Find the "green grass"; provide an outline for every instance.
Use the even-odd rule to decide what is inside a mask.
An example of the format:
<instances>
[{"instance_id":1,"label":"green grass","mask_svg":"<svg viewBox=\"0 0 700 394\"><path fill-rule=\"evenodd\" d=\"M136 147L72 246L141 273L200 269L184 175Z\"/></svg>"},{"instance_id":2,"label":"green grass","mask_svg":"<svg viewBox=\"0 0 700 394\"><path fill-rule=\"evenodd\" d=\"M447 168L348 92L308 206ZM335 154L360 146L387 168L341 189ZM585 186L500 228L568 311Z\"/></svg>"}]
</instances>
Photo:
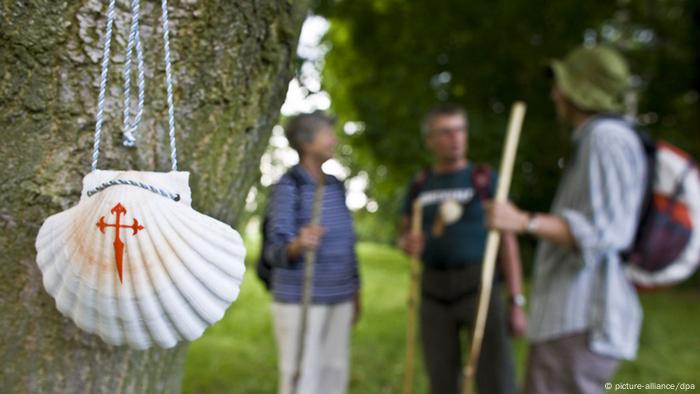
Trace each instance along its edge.
<instances>
[{"instance_id":1,"label":"green grass","mask_svg":"<svg viewBox=\"0 0 700 394\"><path fill-rule=\"evenodd\" d=\"M185 393L232 393L236 394L275 393L277 379L276 354L270 318L270 297L255 276L253 264L255 256L251 257L239 300L229 309L224 319L208 329L204 336L190 345L182 388ZM408 261L393 248L363 242L358 248L361 263L363 290L363 317L354 330L352 348L351 394L400 393L405 343L405 305L408 282ZM615 378L615 382L646 383L692 383L700 391L700 292L692 289L675 289L642 296L645 314L639 357L636 361L624 363ZM416 362L415 393L426 393L426 383L420 358ZM515 344L519 376L523 371L526 348L524 341L516 339ZM258 247L252 246L248 249L255 253Z\"/></svg>"}]
</instances>

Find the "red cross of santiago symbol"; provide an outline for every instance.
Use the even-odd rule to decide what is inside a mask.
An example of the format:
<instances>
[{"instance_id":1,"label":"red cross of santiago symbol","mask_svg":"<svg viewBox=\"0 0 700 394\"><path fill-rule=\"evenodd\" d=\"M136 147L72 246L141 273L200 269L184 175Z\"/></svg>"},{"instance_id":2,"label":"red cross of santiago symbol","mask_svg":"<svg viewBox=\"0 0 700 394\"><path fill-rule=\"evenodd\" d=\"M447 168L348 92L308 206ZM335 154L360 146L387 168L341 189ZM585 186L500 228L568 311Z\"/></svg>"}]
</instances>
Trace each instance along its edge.
<instances>
[{"instance_id":1,"label":"red cross of santiago symbol","mask_svg":"<svg viewBox=\"0 0 700 394\"><path fill-rule=\"evenodd\" d=\"M117 203L110 211L111 213L116 215L116 223L106 223L104 216L100 217L97 227L104 235L106 227L114 227L116 231L115 239L113 243L117 269L119 277L120 283L122 283L123 254L124 250L124 244L120 238L120 229L125 228L132 229L135 236L139 230L143 230L145 228L137 222L138 221L134 217L132 225L125 225L121 224L121 215L127 212L123 205L121 203Z\"/></svg>"}]
</instances>

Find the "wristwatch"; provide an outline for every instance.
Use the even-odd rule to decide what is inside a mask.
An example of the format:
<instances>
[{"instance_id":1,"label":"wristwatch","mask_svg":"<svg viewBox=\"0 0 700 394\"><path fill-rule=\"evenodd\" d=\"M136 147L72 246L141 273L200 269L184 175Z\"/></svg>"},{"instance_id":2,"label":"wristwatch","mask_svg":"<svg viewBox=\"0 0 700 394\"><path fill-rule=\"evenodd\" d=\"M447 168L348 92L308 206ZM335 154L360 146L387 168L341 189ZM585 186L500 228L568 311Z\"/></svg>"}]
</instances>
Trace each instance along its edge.
<instances>
[{"instance_id":1,"label":"wristwatch","mask_svg":"<svg viewBox=\"0 0 700 394\"><path fill-rule=\"evenodd\" d=\"M529 234L533 234L538 230L539 226L539 223L537 219L537 215L530 213L528 219L526 228L525 232Z\"/></svg>"},{"instance_id":2,"label":"wristwatch","mask_svg":"<svg viewBox=\"0 0 700 394\"><path fill-rule=\"evenodd\" d=\"M526 298L523 294L519 293L521 294L516 294L511 296L510 299L510 303L515 306L524 307L526 304Z\"/></svg>"}]
</instances>

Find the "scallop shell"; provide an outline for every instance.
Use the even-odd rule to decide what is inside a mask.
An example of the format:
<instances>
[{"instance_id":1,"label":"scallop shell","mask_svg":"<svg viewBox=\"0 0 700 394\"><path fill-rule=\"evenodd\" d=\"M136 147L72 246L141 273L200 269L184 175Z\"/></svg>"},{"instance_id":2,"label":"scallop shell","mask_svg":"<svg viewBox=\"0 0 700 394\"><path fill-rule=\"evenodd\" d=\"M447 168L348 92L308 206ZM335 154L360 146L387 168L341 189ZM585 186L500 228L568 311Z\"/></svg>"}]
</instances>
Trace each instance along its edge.
<instances>
[{"instance_id":1,"label":"scallop shell","mask_svg":"<svg viewBox=\"0 0 700 394\"><path fill-rule=\"evenodd\" d=\"M84 176L82 197L77 205L46 219L39 232L36 242L37 262L42 273L44 287L55 300L57 309L84 331L99 335L106 343L144 349L153 345L170 348L182 340L189 341L199 338L208 326L221 319L229 305L237 298L245 270L245 249L240 235L228 225L192 209L187 172L172 172L102 171L98 170ZM178 195L175 199L158 194L157 189ZM93 194L97 187L109 186Z\"/></svg>"},{"instance_id":2,"label":"scallop shell","mask_svg":"<svg viewBox=\"0 0 700 394\"><path fill-rule=\"evenodd\" d=\"M461 217L463 212L463 208L461 204L457 201L453 199L447 199L440 204L439 209L440 215L445 225L449 225L455 223Z\"/></svg>"}]
</instances>

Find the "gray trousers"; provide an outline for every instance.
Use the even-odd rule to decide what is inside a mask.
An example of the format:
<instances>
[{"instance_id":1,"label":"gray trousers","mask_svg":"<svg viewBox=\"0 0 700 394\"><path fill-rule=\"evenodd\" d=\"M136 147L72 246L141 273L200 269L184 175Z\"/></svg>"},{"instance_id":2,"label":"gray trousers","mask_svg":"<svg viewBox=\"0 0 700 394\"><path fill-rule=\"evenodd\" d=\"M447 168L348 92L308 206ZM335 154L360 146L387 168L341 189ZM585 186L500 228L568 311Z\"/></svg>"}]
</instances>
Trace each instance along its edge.
<instances>
[{"instance_id":1,"label":"gray trousers","mask_svg":"<svg viewBox=\"0 0 700 394\"><path fill-rule=\"evenodd\" d=\"M557 394L561 393L580 394L604 393L605 389L604 384L610 381L619 364L619 360L594 353L588 349L587 333L583 332L564 336L553 340L532 344L529 351L525 390L525 394Z\"/></svg>"},{"instance_id":2,"label":"gray trousers","mask_svg":"<svg viewBox=\"0 0 700 394\"><path fill-rule=\"evenodd\" d=\"M480 265L474 264L463 269L451 270L424 270L422 277L422 292L420 314L422 348L432 394L459 394L461 385L463 364L462 351L468 343L460 340L460 333L472 329L478 303L478 292L481 275ZM514 364L511 344L500 294L500 286L494 284L477 371L476 382L479 392L483 394L515 394L517 390Z\"/></svg>"},{"instance_id":3,"label":"gray trousers","mask_svg":"<svg viewBox=\"0 0 700 394\"><path fill-rule=\"evenodd\" d=\"M354 309L352 300L342 303L326 305L315 304L310 306L308 313L306 337L300 379L298 389L298 394L344 394L347 390L349 375L350 341L353 313ZM273 302L272 306L273 320L278 350L279 381L278 394L287 394L292 392L292 381L296 366L296 360L301 319L301 306L297 304L289 304Z\"/></svg>"}]
</instances>

